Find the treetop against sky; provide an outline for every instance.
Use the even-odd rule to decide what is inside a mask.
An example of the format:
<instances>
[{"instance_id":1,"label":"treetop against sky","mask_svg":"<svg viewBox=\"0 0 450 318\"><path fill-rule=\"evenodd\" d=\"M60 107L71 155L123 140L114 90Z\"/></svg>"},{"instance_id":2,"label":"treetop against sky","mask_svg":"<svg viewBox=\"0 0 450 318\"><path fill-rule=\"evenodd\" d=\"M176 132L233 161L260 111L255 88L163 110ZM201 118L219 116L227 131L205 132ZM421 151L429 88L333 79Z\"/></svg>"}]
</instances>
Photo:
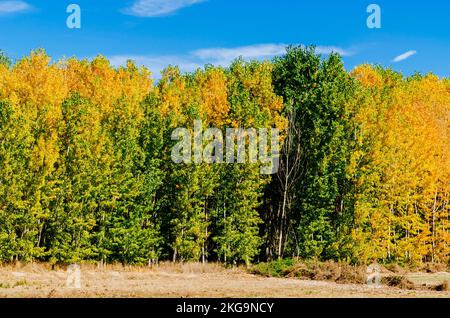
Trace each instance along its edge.
<instances>
[{"instance_id":1,"label":"treetop against sky","mask_svg":"<svg viewBox=\"0 0 450 318\"><path fill-rule=\"evenodd\" d=\"M111 0L44 1L32 0L0 0L0 23L4 31L0 36L0 49L7 52L14 59L28 54L31 49L44 48L55 59L66 57L91 58L101 53L109 58L115 66L121 65L131 58L151 69L157 78L162 69L169 64L177 64L185 71L192 71L206 64L227 65L240 55L246 59L268 59L283 53L287 44L317 45L319 53L326 55L333 51L342 55L348 71L363 63L381 64L409 75L417 71L423 73L432 72L440 76L449 76L450 67L446 60L450 53L450 31L447 20L450 5L448 1L431 0L426 2L401 0L397 1L379 0L375 2L362 0L350 1L331 1L281 0L277 1L201 0L131 0L127 1Z\"/></svg>"}]
</instances>

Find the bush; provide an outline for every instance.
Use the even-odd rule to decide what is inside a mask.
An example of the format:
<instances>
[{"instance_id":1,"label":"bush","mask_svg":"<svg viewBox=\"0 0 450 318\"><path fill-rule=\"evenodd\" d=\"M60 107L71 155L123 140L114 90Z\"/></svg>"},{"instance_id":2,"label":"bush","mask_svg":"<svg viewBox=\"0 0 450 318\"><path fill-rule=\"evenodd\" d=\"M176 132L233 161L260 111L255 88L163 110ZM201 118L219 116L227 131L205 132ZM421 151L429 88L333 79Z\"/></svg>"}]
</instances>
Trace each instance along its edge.
<instances>
[{"instance_id":1,"label":"bush","mask_svg":"<svg viewBox=\"0 0 450 318\"><path fill-rule=\"evenodd\" d=\"M391 276L383 277L382 280L382 284L386 285L390 287L396 287L398 288L411 290L415 289L415 285L409 280L405 277L403 276L399 276L395 275L397 276Z\"/></svg>"},{"instance_id":2,"label":"bush","mask_svg":"<svg viewBox=\"0 0 450 318\"><path fill-rule=\"evenodd\" d=\"M449 291L449 284L447 280L443 282L443 283L436 286L434 288L435 291Z\"/></svg>"},{"instance_id":3,"label":"bush","mask_svg":"<svg viewBox=\"0 0 450 318\"><path fill-rule=\"evenodd\" d=\"M252 267L250 270L254 274L270 277L293 277L302 279L321 280L333 281L339 283L353 283L364 284L366 281L366 274L365 267L361 266L353 266L346 263L339 263L331 261L324 262L314 261L304 261L288 259L283 260L279 260L266 263L261 263Z\"/></svg>"},{"instance_id":4,"label":"bush","mask_svg":"<svg viewBox=\"0 0 450 318\"><path fill-rule=\"evenodd\" d=\"M253 274L269 277L287 277L291 273L291 269L295 264L294 260L290 259L281 259L283 260L278 260L265 263L258 264L251 267L250 270Z\"/></svg>"}]
</instances>

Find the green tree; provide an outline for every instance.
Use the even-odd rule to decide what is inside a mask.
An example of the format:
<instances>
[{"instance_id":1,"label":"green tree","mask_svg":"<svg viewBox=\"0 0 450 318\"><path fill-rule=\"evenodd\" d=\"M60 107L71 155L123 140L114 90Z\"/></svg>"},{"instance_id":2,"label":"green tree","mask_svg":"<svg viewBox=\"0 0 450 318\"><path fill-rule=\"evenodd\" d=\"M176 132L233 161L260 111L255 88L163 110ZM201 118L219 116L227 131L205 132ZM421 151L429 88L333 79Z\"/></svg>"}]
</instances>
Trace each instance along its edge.
<instances>
[{"instance_id":1,"label":"green tree","mask_svg":"<svg viewBox=\"0 0 450 318\"><path fill-rule=\"evenodd\" d=\"M34 144L34 140L32 132L32 122L26 117L15 111L10 102L0 99L0 227L0 260L7 261L30 261L42 255L43 249L39 247L40 237L44 216L36 208L36 202L33 198L34 186L33 187L34 175L30 173L29 166L32 159L32 151Z\"/></svg>"},{"instance_id":2,"label":"green tree","mask_svg":"<svg viewBox=\"0 0 450 318\"><path fill-rule=\"evenodd\" d=\"M9 68L10 67L12 63L10 58L1 50L0 51L0 64L4 65Z\"/></svg>"},{"instance_id":3,"label":"green tree","mask_svg":"<svg viewBox=\"0 0 450 318\"><path fill-rule=\"evenodd\" d=\"M298 182L290 191L295 191L295 204L292 204L292 216L287 225L296 230L289 236L290 253L300 256L344 259L348 256L348 243L346 238L351 228L353 212L353 206L351 193L352 185L347 175L347 171L352 147L352 136L351 132L352 108L351 102L355 90L353 81L345 70L341 58L336 54L331 54L326 60L316 55L314 47L289 47L286 55L275 60L274 76L275 92L283 97L286 104L294 108L296 117L292 123L300 133L297 141L301 146L293 148L301 152L301 177Z\"/></svg>"}]
</instances>

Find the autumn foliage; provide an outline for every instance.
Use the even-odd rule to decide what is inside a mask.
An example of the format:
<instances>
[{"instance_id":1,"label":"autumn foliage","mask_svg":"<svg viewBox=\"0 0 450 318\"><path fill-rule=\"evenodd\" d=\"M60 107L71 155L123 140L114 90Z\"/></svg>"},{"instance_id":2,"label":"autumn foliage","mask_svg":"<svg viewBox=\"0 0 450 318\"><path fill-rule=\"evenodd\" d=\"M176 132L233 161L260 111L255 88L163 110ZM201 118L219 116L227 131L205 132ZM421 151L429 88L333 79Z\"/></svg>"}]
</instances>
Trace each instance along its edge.
<instances>
[{"instance_id":1,"label":"autumn foliage","mask_svg":"<svg viewBox=\"0 0 450 318\"><path fill-rule=\"evenodd\" d=\"M236 60L229 68L209 66L191 73L183 73L176 67L168 67L155 84L148 69L129 62L125 67L113 68L106 58L99 56L91 61L72 59L54 62L42 51L37 51L12 64L4 56L0 60L0 261L39 261L57 262L99 261L146 264L165 259L180 261L216 260L233 264L280 257L318 258L365 263L376 260L384 262L450 262L450 81L433 75L404 77L390 70L364 65L347 74L337 54L324 59L316 55L313 49L289 48L286 55L270 62ZM284 141L291 141L294 147L282 156L282 161L297 154L298 176L289 188L280 190L279 175L261 176L258 164L176 164L171 161L171 132L178 127L192 128L195 119L201 119L205 127L279 128ZM295 125L300 133L289 140L290 125ZM286 196L290 205L282 204Z\"/></svg>"}]
</instances>

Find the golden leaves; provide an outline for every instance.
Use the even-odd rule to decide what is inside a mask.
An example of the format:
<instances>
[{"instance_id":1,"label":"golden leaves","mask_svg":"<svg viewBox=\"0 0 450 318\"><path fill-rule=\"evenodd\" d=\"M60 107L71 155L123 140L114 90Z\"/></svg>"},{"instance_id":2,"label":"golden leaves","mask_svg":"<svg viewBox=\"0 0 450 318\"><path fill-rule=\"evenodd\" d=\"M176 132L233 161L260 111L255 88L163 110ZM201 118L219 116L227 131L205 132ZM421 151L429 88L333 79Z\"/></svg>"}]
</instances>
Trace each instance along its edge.
<instances>
[{"instance_id":1,"label":"golden leaves","mask_svg":"<svg viewBox=\"0 0 450 318\"><path fill-rule=\"evenodd\" d=\"M445 260L445 249L430 248L445 239L444 233L449 227L448 217L450 210L443 202L450 191L450 138L448 121L450 117L450 95L447 82L431 74L426 76L415 76L404 80L397 74L383 70L376 70L368 66L360 66L351 74L370 90L366 91L368 98L361 98L364 102L356 118L360 129L360 136L356 139L363 145L370 145L370 151L356 151L353 160L363 159L370 162L362 171L365 175L362 184L367 187L368 193L362 195L363 200L376 201L377 205L371 206L358 205L358 209L369 210L375 208L370 215L371 219L388 218L388 232L372 223L371 238L382 237L386 244L385 253L397 257L403 257L411 261L419 261L424 258ZM368 215L361 210L357 215Z\"/></svg>"},{"instance_id":2,"label":"golden leaves","mask_svg":"<svg viewBox=\"0 0 450 318\"><path fill-rule=\"evenodd\" d=\"M237 62L229 69L208 66L204 69L200 69L192 74L182 74L177 67L169 67L163 72L162 77L157 86L155 92L159 100L158 110L163 116L172 118L172 126L184 125L196 119L201 118L205 124L218 128L235 127L275 127L285 131L287 127L287 121L281 114L283 110L283 103L282 98L276 95L273 90L272 79L272 63L251 63ZM238 94L243 94L239 98Z\"/></svg>"},{"instance_id":3,"label":"golden leaves","mask_svg":"<svg viewBox=\"0 0 450 318\"><path fill-rule=\"evenodd\" d=\"M216 127L222 127L228 123L228 115L230 108L227 91L227 78L225 72L219 68L208 68L205 72L197 71L195 75L198 83L201 97L201 109L203 114L212 125Z\"/></svg>"},{"instance_id":4,"label":"golden leaves","mask_svg":"<svg viewBox=\"0 0 450 318\"><path fill-rule=\"evenodd\" d=\"M381 74L374 69L371 65L365 64L363 65L358 66L352 71L351 71L350 75L355 78L362 84L367 87L374 87L381 88L383 85L383 79Z\"/></svg>"},{"instance_id":5,"label":"golden leaves","mask_svg":"<svg viewBox=\"0 0 450 318\"><path fill-rule=\"evenodd\" d=\"M122 104L127 106L126 111L138 118L142 118L142 113L139 106L140 102L148 95L152 88L152 82L150 76L150 72L144 68L138 69L132 62L128 62L127 67L122 67L117 70L112 67L107 59L102 56L98 56L92 62L84 61L79 61L75 59L71 59L66 62L65 69L65 76L70 93L78 92L84 97L89 99L92 103L98 107L105 116L111 113L116 108L119 101L123 99L127 102Z\"/></svg>"},{"instance_id":6,"label":"golden leaves","mask_svg":"<svg viewBox=\"0 0 450 318\"><path fill-rule=\"evenodd\" d=\"M169 67L163 72L162 76L163 75L157 89L157 94L161 101L161 104L159 109L160 113L164 116L172 115L172 113L176 117L181 117L183 110L189 102L190 96L193 96L189 92L187 87L186 78L182 76L180 70L176 67ZM185 120L179 120L182 122ZM177 124L174 122L175 126Z\"/></svg>"}]
</instances>

